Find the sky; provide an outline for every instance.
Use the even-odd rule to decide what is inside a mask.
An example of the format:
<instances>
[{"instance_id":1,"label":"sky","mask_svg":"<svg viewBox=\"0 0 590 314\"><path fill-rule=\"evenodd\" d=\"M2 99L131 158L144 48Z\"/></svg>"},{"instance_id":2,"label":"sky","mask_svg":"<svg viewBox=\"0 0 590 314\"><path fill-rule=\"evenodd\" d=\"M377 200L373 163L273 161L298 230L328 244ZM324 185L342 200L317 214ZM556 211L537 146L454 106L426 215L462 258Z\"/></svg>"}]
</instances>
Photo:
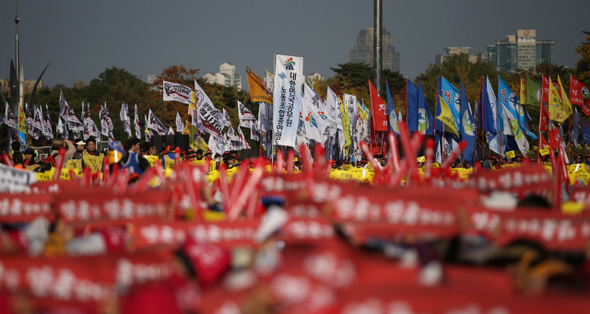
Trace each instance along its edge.
<instances>
[{"instance_id":1,"label":"sky","mask_svg":"<svg viewBox=\"0 0 590 314\"><path fill-rule=\"evenodd\" d=\"M209 72L216 73L223 62L230 62L236 66L236 72L243 76L242 85L247 86L245 70L247 66L260 74L273 69L273 54L280 53L304 57L303 74L317 72L328 78L335 74L330 68L349 61L350 51L354 49L360 29L373 27L374 2L357 0L301 0L295 1L273 0L197 0L193 1L173 0L160 1L116 0L87 1L61 0L22 0L18 2L20 52L26 80L36 80L47 63L52 62L43 78L45 86L60 84L68 86L80 81L88 83L106 69L114 66L125 69L143 80L150 74L161 74L163 69L172 65L181 65L193 69L200 69L199 77ZM549 39L555 41L554 64L573 67L579 58L574 51L587 37L581 31L590 31L590 0L551 1L507 0L482 1L464 0L429 0L397 1L383 0L383 25L391 34L395 48L400 52L401 74L413 79L435 61L435 56L444 52L445 47L471 47L471 54L486 52L486 46L516 33L518 29L536 29L537 40ZM16 0L1 0L0 8L0 79L9 79L10 59L15 59L15 18Z\"/></svg>"}]
</instances>

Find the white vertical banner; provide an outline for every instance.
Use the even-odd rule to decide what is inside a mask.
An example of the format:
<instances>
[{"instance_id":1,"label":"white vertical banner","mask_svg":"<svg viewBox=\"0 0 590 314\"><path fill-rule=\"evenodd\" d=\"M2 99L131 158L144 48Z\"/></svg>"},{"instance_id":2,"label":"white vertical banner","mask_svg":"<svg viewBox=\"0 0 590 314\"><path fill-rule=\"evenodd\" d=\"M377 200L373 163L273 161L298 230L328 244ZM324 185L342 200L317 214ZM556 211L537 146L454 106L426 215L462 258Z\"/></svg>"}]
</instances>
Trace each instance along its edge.
<instances>
[{"instance_id":1,"label":"white vertical banner","mask_svg":"<svg viewBox=\"0 0 590 314\"><path fill-rule=\"evenodd\" d=\"M301 91L303 79L303 58L292 56L276 54L275 59L274 91L273 96L273 128L275 140L275 144L286 146L295 147L301 103Z\"/></svg>"}]
</instances>

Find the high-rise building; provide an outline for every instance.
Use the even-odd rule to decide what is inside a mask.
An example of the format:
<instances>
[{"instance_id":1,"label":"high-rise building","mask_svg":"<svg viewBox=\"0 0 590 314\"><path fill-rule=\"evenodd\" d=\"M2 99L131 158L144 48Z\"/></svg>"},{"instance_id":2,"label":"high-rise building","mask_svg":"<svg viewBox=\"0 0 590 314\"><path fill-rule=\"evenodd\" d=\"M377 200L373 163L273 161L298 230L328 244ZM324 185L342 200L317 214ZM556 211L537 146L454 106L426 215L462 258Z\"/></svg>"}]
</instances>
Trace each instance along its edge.
<instances>
[{"instance_id":1,"label":"high-rise building","mask_svg":"<svg viewBox=\"0 0 590 314\"><path fill-rule=\"evenodd\" d=\"M554 63L554 42L551 40L546 40L536 41L536 30L532 29L517 30L517 35L507 35L506 40L496 41L496 45L491 45L487 46L488 60L499 70L508 73L514 73L517 68L527 70L546 61L550 63Z\"/></svg>"},{"instance_id":2,"label":"high-rise building","mask_svg":"<svg viewBox=\"0 0 590 314\"><path fill-rule=\"evenodd\" d=\"M203 78L207 83L214 84L219 84L227 87L236 86L238 90L242 90L242 79L240 75L235 73L235 65L227 62L220 65L220 72L215 74L211 73L208 73L203 76Z\"/></svg>"},{"instance_id":3,"label":"high-rise building","mask_svg":"<svg viewBox=\"0 0 590 314\"><path fill-rule=\"evenodd\" d=\"M365 63L372 67L375 65L373 64L374 58L373 54L374 46L374 28L366 28L362 30L357 38L357 44L354 49L350 53L350 62L357 63ZM396 51L395 47L393 46L393 42L389 32L383 28L382 33L382 69L389 69L392 71L400 71L400 53Z\"/></svg>"},{"instance_id":4,"label":"high-rise building","mask_svg":"<svg viewBox=\"0 0 590 314\"><path fill-rule=\"evenodd\" d=\"M473 63L477 62L479 60L485 60L487 57L487 55L481 53L476 55L472 54L469 53L471 47L446 47L444 50L448 53L444 54L437 55L435 60L437 64L441 65L443 61L450 56L456 54L465 53L469 55L469 61Z\"/></svg>"}]
</instances>

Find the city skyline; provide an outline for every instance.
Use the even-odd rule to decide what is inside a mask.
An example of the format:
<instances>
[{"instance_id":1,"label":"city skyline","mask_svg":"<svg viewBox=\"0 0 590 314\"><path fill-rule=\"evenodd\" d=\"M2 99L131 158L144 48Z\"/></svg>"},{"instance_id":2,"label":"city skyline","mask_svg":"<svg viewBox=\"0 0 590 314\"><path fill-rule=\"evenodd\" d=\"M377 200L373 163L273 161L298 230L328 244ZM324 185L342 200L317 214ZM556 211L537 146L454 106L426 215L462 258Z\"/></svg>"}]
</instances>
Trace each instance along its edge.
<instances>
[{"instance_id":1,"label":"city skyline","mask_svg":"<svg viewBox=\"0 0 590 314\"><path fill-rule=\"evenodd\" d=\"M360 30L373 27L373 2L341 1L330 0L319 2L305 0L295 3L258 0L228 4L222 1L207 3L188 3L180 1L156 2L145 2L140 6L132 3L115 1L87 2L73 3L61 0L47 2L19 2L19 28L21 57L26 80L35 80L48 62L52 62L43 78L45 87L60 83L69 86L80 81L88 83L106 69L114 66L125 69L143 80L150 74L159 74L168 66L181 64L188 68L200 69L199 78L208 72L217 73L220 63L229 62L236 66L236 72L244 74L246 65L258 73L273 69L273 53L285 53L304 57L304 73L319 73L327 78L335 75L329 68L348 62L350 52L354 47ZM422 1L399 4L385 1L383 5L383 26L391 35L395 47L401 57L400 72L404 77L414 78L426 69L446 47L472 47L471 53L484 53L487 46L520 29L536 29L538 40L550 39L555 42L555 64L574 68L579 57L573 50L587 38L581 31L590 31L585 16L590 9L590 1L570 1L563 3L528 1L498 1L491 3L446 0L442 1ZM8 79L10 60L14 60L15 1L3 1L0 5L0 79Z\"/></svg>"}]
</instances>

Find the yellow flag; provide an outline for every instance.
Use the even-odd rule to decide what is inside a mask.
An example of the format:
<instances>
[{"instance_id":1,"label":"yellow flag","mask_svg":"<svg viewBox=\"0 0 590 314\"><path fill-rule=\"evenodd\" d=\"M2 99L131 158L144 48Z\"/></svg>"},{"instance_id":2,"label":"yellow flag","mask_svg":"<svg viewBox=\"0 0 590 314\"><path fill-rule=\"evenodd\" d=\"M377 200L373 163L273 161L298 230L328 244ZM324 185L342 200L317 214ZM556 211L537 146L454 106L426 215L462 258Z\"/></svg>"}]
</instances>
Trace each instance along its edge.
<instances>
[{"instance_id":1,"label":"yellow flag","mask_svg":"<svg viewBox=\"0 0 590 314\"><path fill-rule=\"evenodd\" d=\"M26 119L26 117L23 106L19 105L18 120L19 131L24 133L27 134Z\"/></svg>"},{"instance_id":2,"label":"yellow flag","mask_svg":"<svg viewBox=\"0 0 590 314\"><path fill-rule=\"evenodd\" d=\"M441 114L436 118L439 120L443 122L445 126L445 130L451 132L459 137L459 136L453 117L448 105L440 95L439 94L439 98L441 106Z\"/></svg>"},{"instance_id":3,"label":"yellow flag","mask_svg":"<svg viewBox=\"0 0 590 314\"><path fill-rule=\"evenodd\" d=\"M565 118L569 117L572 113L573 112L572 105L564 89L563 84L562 85L559 75L558 77L558 82L560 89L560 94L562 98L563 110L567 115Z\"/></svg>"},{"instance_id":4,"label":"yellow flag","mask_svg":"<svg viewBox=\"0 0 590 314\"><path fill-rule=\"evenodd\" d=\"M347 106L338 98L339 107L340 110L342 123L343 127L343 131L345 139L345 143L343 147L345 150L345 152L348 152L348 148L350 147L352 140L351 141L350 128L350 121Z\"/></svg>"},{"instance_id":5,"label":"yellow flag","mask_svg":"<svg viewBox=\"0 0 590 314\"><path fill-rule=\"evenodd\" d=\"M252 102L263 102L271 104L273 103L273 99L272 92L267 89L265 85L263 80L254 72L250 69L248 67L246 71L247 73L247 77L249 88L251 98Z\"/></svg>"},{"instance_id":6,"label":"yellow flag","mask_svg":"<svg viewBox=\"0 0 590 314\"><path fill-rule=\"evenodd\" d=\"M561 123L567 119L571 113L571 105L568 98L567 103L565 105L560 95L556 85L552 81L549 77L549 89L550 89L548 97L549 97L549 107L550 119ZM567 95L565 98L567 99Z\"/></svg>"}]
</instances>

